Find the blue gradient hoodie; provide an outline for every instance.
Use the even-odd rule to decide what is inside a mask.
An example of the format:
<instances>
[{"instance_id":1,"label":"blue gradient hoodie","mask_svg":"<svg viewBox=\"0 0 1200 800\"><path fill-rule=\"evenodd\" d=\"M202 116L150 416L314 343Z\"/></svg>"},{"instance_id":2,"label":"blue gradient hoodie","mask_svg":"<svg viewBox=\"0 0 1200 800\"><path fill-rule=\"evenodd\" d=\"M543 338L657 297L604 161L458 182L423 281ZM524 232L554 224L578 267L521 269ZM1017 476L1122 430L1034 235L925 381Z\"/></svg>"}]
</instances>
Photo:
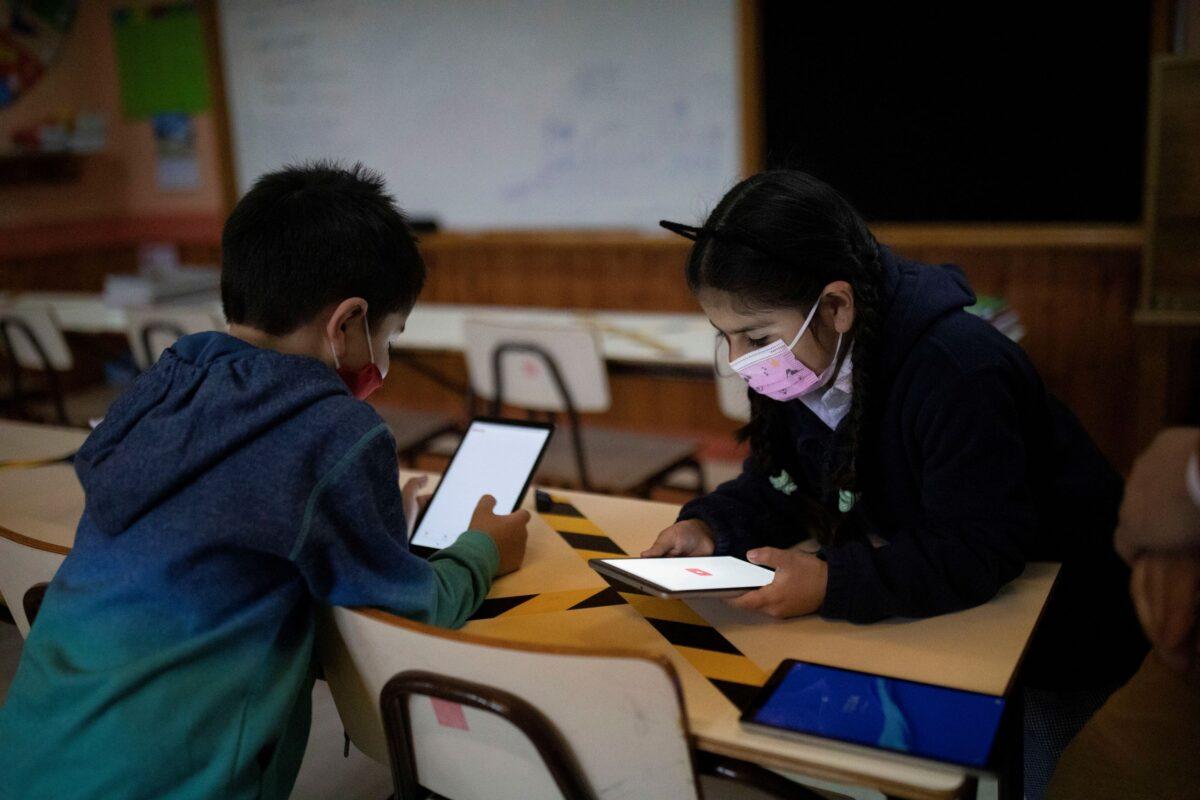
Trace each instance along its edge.
<instances>
[{"instance_id":1,"label":"blue gradient hoodie","mask_svg":"<svg viewBox=\"0 0 1200 800\"><path fill-rule=\"evenodd\" d=\"M283 798L289 794L309 735L315 611L319 604L376 606L429 624L460 626L485 596L498 565L498 552L488 536L471 531L427 562L409 553L393 438L374 410L352 397L336 374L318 360L260 349L222 333L204 333L183 338L116 403L79 452L75 466L87 496L74 547L47 591L0 718L0 798Z\"/></svg>"}]
</instances>

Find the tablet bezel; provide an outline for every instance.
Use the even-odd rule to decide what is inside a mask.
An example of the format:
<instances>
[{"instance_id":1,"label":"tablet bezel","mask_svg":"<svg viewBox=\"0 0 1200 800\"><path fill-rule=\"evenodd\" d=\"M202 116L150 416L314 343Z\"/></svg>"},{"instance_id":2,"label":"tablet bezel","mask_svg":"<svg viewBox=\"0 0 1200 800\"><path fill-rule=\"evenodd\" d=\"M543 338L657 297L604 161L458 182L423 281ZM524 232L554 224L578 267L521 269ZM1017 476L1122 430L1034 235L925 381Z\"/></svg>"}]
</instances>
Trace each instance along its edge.
<instances>
[{"instance_id":1,"label":"tablet bezel","mask_svg":"<svg viewBox=\"0 0 1200 800\"><path fill-rule=\"evenodd\" d=\"M686 599L735 597L764 587L762 586L732 587L720 589L672 590L643 577L621 569L614 562L634 559L610 558L594 558L589 560L589 566L602 575L622 582L650 595L666 599ZM770 571L769 567L761 567Z\"/></svg>"},{"instance_id":2,"label":"tablet bezel","mask_svg":"<svg viewBox=\"0 0 1200 800\"><path fill-rule=\"evenodd\" d=\"M875 673L807 660L789 658L782 660L768 680L741 713L739 721L743 727L750 731L834 748L840 750L884 758L900 763L945 769L961 770L973 775L996 774L1005 748L1003 732L1010 729L1013 705L1009 697L990 694L948 686ZM931 756L905 752L860 742L826 736L817 733L798 731L757 721L754 717L779 686L792 667L797 664L821 667L826 669L964 693L992 699L999 699L1003 704L985 763L981 765L938 759Z\"/></svg>"},{"instance_id":3,"label":"tablet bezel","mask_svg":"<svg viewBox=\"0 0 1200 800\"><path fill-rule=\"evenodd\" d=\"M467 428L467 433L477 423L497 424L506 426L544 430L547 434L541 448L526 477L513 507L498 513L506 514L515 511L523 502L531 484L534 476L544 457L555 430L554 423L483 416L473 417ZM441 549L417 544L414 541L427 511L436 499L438 492L444 483L444 478L453 468L466 438L465 432L449 462L441 474L441 478L413 526L408 542L410 551L426 559Z\"/></svg>"}]
</instances>

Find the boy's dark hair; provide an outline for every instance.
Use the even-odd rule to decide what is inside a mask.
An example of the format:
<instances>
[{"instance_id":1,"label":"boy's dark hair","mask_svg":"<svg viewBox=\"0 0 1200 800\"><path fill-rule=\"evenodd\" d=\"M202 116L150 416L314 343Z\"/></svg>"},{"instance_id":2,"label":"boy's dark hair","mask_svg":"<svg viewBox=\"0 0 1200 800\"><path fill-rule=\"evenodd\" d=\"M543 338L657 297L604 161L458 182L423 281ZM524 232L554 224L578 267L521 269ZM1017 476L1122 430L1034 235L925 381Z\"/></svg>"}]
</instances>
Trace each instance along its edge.
<instances>
[{"instance_id":1,"label":"boy's dark hair","mask_svg":"<svg viewBox=\"0 0 1200 800\"><path fill-rule=\"evenodd\" d=\"M240 200L225 223L222 238L221 292L225 315L230 323L244 324L274 335L285 335L316 316L325 306L349 297L363 297L368 303L368 318L374 322L391 313L410 310L424 285L426 269L405 219L379 174L358 164L348 169L327 160L292 166L262 176Z\"/></svg>"}]
</instances>

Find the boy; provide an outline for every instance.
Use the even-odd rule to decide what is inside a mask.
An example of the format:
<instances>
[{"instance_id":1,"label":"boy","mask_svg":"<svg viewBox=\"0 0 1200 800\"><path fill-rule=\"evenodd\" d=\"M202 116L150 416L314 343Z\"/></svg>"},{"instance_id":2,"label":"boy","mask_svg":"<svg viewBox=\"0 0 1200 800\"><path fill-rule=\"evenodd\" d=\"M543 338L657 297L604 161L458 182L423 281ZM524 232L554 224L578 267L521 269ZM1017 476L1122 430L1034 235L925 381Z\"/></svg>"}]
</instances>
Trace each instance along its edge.
<instances>
[{"instance_id":1,"label":"boy","mask_svg":"<svg viewBox=\"0 0 1200 800\"><path fill-rule=\"evenodd\" d=\"M381 383L388 366L388 340L403 324L424 282L425 267L405 223L378 176L358 166L346 171L324 163L264 175L238 204L223 229L221 294L230 330L183 337L117 402L78 453L75 466L87 498L73 549L47 591L0 719L0 798L284 798L290 793L309 733L315 610L319 604L376 606L426 623L459 627L485 597L494 576L517 568L523 558L528 512L495 517L491 498L481 499L467 533L427 562L408 552L405 516L414 506L415 485L399 489L395 443L381 419L362 399Z\"/></svg>"}]
</instances>

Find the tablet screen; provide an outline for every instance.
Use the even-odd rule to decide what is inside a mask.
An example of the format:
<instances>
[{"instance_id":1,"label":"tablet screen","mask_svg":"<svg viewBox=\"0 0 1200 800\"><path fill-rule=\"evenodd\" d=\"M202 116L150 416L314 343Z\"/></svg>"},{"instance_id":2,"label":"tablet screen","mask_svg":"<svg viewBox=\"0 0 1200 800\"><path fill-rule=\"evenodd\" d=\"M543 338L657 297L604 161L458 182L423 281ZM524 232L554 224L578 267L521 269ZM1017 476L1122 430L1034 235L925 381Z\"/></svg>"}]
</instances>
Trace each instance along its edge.
<instances>
[{"instance_id":1,"label":"tablet screen","mask_svg":"<svg viewBox=\"0 0 1200 800\"><path fill-rule=\"evenodd\" d=\"M998 697L802 662L791 662L781 680L773 679L764 693L768 695L747 711L744 719L772 727L879 748L945 762L978 767L986 765L1004 709L1004 700Z\"/></svg>"},{"instance_id":2,"label":"tablet screen","mask_svg":"<svg viewBox=\"0 0 1200 800\"><path fill-rule=\"evenodd\" d=\"M450 545L467 529L475 507L483 495L490 494L496 498L496 514L506 514L516 509L552 431L551 427L476 420L470 426L434 494L427 509L411 539L413 545L435 549L440 549Z\"/></svg>"},{"instance_id":3,"label":"tablet screen","mask_svg":"<svg viewBox=\"0 0 1200 800\"><path fill-rule=\"evenodd\" d=\"M709 557L603 559L605 563L671 592L719 590L761 587L771 582L774 576L772 571L731 556L713 556Z\"/></svg>"}]
</instances>

